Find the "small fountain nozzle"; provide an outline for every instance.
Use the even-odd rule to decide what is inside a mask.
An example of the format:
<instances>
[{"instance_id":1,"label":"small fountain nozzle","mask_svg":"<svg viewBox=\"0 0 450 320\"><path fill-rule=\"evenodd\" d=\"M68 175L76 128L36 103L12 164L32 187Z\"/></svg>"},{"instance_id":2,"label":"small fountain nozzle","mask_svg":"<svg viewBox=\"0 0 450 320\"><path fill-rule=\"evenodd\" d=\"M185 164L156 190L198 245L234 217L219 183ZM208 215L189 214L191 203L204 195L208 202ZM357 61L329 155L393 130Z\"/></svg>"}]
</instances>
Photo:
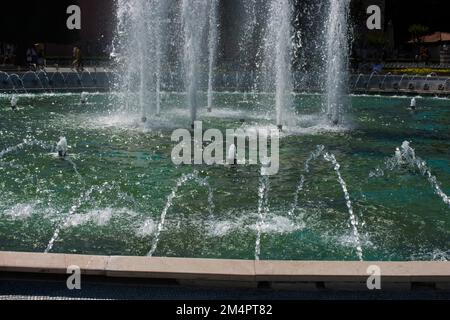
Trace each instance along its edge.
<instances>
[{"instance_id":1,"label":"small fountain nozzle","mask_svg":"<svg viewBox=\"0 0 450 320\"><path fill-rule=\"evenodd\" d=\"M88 94L86 92L82 92L81 95L81 104L86 104L87 102L87 98Z\"/></svg>"},{"instance_id":2,"label":"small fountain nozzle","mask_svg":"<svg viewBox=\"0 0 450 320\"><path fill-rule=\"evenodd\" d=\"M60 158L62 159L66 158L68 151L68 146L67 139L64 137L60 137L60 139L58 143L57 142L56 151L57 151Z\"/></svg>"},{"instance_id":3,"label":"small fountain nozzle","mask_svg":"<svg viewBox=\"0 0 450 320\"><path fill-rule=\"evenodd\" d=\"M16 110L17 106L18 100L14 95L11 100L11 108L12 110Z\"/></svg>"}]
</instances>

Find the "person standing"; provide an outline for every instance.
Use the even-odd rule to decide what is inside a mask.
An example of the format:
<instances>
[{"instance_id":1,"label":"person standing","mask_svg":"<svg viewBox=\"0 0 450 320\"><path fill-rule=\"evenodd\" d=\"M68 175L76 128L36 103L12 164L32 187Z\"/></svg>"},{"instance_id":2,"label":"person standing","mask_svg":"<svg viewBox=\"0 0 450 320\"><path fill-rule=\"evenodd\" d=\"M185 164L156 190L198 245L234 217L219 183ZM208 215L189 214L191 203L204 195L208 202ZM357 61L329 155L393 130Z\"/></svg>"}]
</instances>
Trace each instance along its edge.
<instances>
[{"instance_id":1,"label":"person standing","mask_svg":"<svg viewBox=\"0 0 450 320\"><path fill-rule=\"evenodd\" d=\"M75 46L73 50L73 56L74 60L73 63L73 68L77 70L78 72L82 71L82 54L81 49L79 46Z\"/></svg>"}]
</instances>

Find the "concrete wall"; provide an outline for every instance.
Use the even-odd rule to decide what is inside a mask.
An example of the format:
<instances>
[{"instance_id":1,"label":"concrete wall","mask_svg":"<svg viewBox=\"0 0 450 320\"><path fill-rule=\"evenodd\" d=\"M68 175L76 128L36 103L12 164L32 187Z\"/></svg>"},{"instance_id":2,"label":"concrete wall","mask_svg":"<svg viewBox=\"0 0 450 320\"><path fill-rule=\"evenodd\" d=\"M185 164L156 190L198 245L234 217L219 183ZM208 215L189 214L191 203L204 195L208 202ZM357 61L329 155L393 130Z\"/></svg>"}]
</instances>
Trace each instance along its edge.
<instances>
[{"instance_id":1,"label":"concrete wall","mask_svg":"<svg viewBox=\"0 0 450 320\"><path fill-rule=\"evenodd\" d=\"M382 290L388 291L395 290L407 291L425 287L430 289L450 291L450 262L337 262L315 261L265 261L231 260L164 258L109 256L91 256L59 254L22 253L12 252L0 252L0 272L28 273L33 274L66 274L69 266L79 266L84 276L102 276L106 280L116 278L133 278L167 280L175 280L178 284L192 286L255 288L262 287L266 288L294 290L321 290L319 289L362 291L367 291L368 268L375 265L381 269Z\"/></svg>"}]
</instances>

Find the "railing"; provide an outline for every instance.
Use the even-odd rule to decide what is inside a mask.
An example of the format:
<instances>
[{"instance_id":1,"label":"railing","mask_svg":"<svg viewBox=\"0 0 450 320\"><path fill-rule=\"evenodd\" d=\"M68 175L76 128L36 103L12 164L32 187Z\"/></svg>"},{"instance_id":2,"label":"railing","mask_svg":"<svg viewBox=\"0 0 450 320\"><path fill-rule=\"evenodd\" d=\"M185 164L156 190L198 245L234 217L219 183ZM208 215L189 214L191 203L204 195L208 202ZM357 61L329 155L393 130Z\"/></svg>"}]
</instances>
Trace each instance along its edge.
<instances>
[{"instance_id":1,"label":"railing","mask_svg":"<svg viewBox=\"0 0 450 320\"><path fill-rule=\"evenodd\" d=\"M0 93L67 92L94 91L107 91L114 87L113 85L119 77L113 72L103 69L90 68L80 72L76 72L70 69L54 68L50 70L31 71L12 73L0 72ZM350 76L348 90L355 93L406 94L450 95L450 78L431 74L427 76L384 74L374 73L370 74L357 74ZM261 85L254 85L258 82L258 75L252 72L224 72L216 74L214 81L214 91L230 91L245 92L270 90ZM296 73L292 77L295 92L309 92L320 93L325 91L325 81L312 75ZM162 80L162 91L184 91L183 79L179 75L167 73ZM127 86L128 91L137 91L139 87L138 80L131 77ZM200 90L204 90L208 87L205 80L199 86Z\"/></svg>"},{"instance_id":2,"label":"railing","mask_svg":"<svg viewBox=\"0 0 450 320\"><path fill-rule=\"evenodd\" d=\"M82 72L75 72L68 69L67 70L56 68L51 71L40 70L36 71L30 71L14 73L8 73L0 71L0 92L9 93L51 92L103 91L108 90L111 86L111 76L109 71L99 71L98 69L90 70L85 70Z\"/></svg>"}]
</instances>

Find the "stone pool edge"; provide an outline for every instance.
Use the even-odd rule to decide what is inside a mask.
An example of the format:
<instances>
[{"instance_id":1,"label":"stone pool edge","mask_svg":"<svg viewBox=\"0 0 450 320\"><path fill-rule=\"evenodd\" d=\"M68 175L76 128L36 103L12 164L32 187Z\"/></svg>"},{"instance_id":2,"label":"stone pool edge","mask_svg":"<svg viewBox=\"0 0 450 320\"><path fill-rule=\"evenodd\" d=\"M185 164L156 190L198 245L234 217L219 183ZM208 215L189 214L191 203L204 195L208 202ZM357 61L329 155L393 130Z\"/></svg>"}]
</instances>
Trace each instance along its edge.
<instances>
[{"instance_id":1,"label":"stone pool edge","mask_svg":"<svg viewBox=\"0 0 450 320\"><path fill-rule=\"evenodd\" d=\"M328 261L267 261L233 260L144 257L75 255L11 252L0 252L0 273L12 273L22 275L30 274L65 275L69 266L78 266L83 276L93 276L100 277L105 281L117 279L137 279L156 280L184 286L222 287L233 288L267 288L283 290L318 290L322 289L339 290L359 290L368 291L366 282L370 275L366 272L370 266L380 267L382 289L407 291L416 290L439 290L450 291L450 262L350 262Z\"/></svg>"}]
</instances>

